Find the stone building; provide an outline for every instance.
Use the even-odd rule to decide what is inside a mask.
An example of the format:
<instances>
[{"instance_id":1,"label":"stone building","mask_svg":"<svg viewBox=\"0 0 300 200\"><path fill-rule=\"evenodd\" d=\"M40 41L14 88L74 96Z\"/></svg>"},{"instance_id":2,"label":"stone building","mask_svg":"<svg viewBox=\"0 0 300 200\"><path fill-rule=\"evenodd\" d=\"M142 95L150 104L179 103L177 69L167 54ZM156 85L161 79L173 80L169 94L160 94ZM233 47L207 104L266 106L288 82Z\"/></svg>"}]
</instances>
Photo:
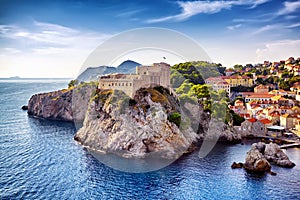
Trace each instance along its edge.
<instances>
[{"instance_id":1,"label":"stone building","mask_svg":"<svg viewBox=\"0 0 300 200\"><path fill-rule=\"evenodd\" d=\"M289 114L283 114L285 115L281 115L280 118L280 126L282 126L286 128L287 129L293 128L295 127L295 123L296 119L293 115Z\"/></svg>"},{"instance_id":2,"label":"stone building","mask_svg":"<svg viewBox=\"0 0 300 200\"><path fill-rule=\"evenodd\" d=\"M155 63L151 66L136 66L136 74L112 74L100 76L98 86L99 89L104 89L121 90L125 92L129 97L133 98L136 91L142 87L146 87L158 85L168 88L170 88L170 65L165 63Z\"/></svg>"},{"instance_id":3,"label":"stone building","mask_svg":"<svg viewBox=\"0 0 300 200\"><path fill-rule=\"evenodd\" d=\"M211 78L207 78L205 81L206 84L212 86L212 89L216 91L220 90L224 90L229 94L227 95L231 96L230 87L230 85L225 81L221 78L219 77L209 77Z\"/></svg>"}]
</instances>

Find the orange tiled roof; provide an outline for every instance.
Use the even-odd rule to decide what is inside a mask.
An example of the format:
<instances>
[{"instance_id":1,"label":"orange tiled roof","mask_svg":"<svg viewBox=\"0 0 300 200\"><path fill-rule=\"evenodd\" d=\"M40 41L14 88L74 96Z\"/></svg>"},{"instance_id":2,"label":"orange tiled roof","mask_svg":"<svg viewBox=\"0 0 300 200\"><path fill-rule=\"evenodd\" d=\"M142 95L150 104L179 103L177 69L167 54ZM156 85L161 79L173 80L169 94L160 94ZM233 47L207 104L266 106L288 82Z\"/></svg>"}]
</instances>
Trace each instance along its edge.
<instances>
[{"instance_id":1,"label":"orange tiled roof","mask_svg":"<svg viewBox=\"0 0 300 200\"><path fill-rule=\"evenodd\" d=\"M254 118L251 118L249 119L246 120L252 123L256 122L257 120Z\"/></svg>"},{"instance_id":2,"label":"orange tiled roof","mask_svg":"<svg viewBox=\"0 0 300 200\"><path fill-rule=\"evenodd\" d=\"M266 124L270 124L272 122L268 119L262 119L258 121L262 122L260 123Z\"/></svg>"},{"instance_id":3,"label":"orange tiled roof","mask_svg":"<svg viewBox=\"0 0 300 200\"><path fill-rule=\"evenodd\" d=\"M259 94L253 94L248 96L247 98L270 98L274 96L273 94L263 93Z\"/></svg>"}]
</instances>

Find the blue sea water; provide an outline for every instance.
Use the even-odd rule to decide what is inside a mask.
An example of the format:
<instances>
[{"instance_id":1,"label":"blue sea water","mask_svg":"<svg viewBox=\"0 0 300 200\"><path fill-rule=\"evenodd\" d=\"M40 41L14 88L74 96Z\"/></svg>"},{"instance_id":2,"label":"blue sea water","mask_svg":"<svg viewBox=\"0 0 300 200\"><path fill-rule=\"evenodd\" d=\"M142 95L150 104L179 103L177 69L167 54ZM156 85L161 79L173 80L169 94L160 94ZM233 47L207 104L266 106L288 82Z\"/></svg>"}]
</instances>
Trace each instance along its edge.
<instances>
[{"instance_id":1,"label":"blue sea water","mask_svg":"<svg viewBox=\"0 0 300 200\"><path fill-rule=\"evenodd\" d=\"M73 139L76 130L72 123L58 122L44 120L28 117L26 112L20 110L21 106L26 104L30 97L37 92L45 92L55 90L67 86L67 81L44 80L0 81L0 199L300 199L300 149L294 148L286 151L291 160L296 163L296 168L286 169L273 166L273 171L277 172L277 176L266 175L260 176L247 174L243 169L232 170L230 166L234 161L244 161L245 154L250 147L250 143L243 145L232 145L218 144L208 156L202 159L198 158L198 152L183 157L169 166L158 171L141 174L133 174L117 171L104 165L92 157L90 153L77 144Z\"/></svg>"}]
</instances>

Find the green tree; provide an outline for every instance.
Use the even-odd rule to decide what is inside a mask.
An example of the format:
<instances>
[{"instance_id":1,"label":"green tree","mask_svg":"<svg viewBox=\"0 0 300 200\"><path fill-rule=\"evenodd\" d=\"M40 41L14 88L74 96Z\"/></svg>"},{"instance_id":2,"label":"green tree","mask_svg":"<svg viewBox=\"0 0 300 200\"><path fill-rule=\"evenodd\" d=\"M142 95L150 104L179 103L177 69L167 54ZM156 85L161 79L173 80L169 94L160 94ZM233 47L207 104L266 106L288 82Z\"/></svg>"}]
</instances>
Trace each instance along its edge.
<instances>
[{"instance_id":1,"label":"green tree","mask_svg":"<svg viewBox=\"0 0 300 200\"><path fill-rule=\"evenodd\" d=\"M176 93L181 94L188 94L193 86L193 84L188 82L188 80L185 80L181 86L176 89Z\"/></svg>"},{"instance_id":2,"label":"green tree","mask_svg":"<svg viewBox=\"0 0 300 200\"><path fill-rule=\"evenodd\" d=\"M74 86L78 84L78 80L74 79L76 80L71 80L68 84L68 88L74 87Z\"/></svg>"}]
</instances>

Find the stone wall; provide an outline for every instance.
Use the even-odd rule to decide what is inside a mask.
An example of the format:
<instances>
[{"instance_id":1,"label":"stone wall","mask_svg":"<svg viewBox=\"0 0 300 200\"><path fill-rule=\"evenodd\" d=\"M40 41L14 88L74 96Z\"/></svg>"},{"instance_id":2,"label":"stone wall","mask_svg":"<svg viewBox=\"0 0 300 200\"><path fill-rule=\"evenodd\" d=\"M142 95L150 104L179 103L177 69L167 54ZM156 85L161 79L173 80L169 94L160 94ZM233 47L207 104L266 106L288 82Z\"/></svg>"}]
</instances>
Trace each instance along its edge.
<instances>
[{"instance_id":1,"label":"stone wall","mask_svg":"<svg viewBox=\"0 0 300 200\"><path fill-rule=\"evenodd\" d=\"M100 89L106 89L121 90L125 92L129 96L132 98L137 90L143 87L148 87L151 85L160 85L169 88L170 86L170 65L163 63L154 63L153 66L141 66L136 68L136 74L131 75L121 74L116 74L108 75L100 77L98 87Z\"/></svg>"}]
</instances>

